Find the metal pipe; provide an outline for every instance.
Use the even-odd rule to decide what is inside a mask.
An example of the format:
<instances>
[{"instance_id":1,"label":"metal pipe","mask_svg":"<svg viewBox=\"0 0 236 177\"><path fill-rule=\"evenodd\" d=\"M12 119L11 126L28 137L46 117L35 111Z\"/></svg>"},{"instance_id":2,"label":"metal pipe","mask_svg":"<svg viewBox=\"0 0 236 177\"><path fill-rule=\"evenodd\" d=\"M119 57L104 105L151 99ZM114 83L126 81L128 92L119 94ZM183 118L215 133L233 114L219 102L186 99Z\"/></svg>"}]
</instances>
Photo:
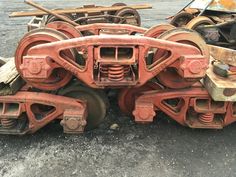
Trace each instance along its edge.
<instances>
[{"instance_id":1,"label":"metal pipe","mask_svg":"<svg viewBox=\"0 0 236 177\"><path fill-rule=\"evenodd\" d=\"M203 15L203 14L207 9L213 2L215 0L211 0L208 4L198 15L199 16Z\"/></svg>"}]
</instances>

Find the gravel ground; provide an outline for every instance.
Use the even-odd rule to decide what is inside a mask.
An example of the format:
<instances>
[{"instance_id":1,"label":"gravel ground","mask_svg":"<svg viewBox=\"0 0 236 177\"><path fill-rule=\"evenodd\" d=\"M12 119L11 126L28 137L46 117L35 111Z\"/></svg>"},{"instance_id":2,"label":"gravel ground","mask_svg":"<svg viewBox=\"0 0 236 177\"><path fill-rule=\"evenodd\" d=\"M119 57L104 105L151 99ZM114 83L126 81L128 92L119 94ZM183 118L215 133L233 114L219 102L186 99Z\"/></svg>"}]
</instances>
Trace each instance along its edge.
<instances>
[{"instance_id":1,"label":"gravel ground","mask_svg":"<svg viewBox=\"0 0 236 177\"><path fill-rule=\"evenodd\" d=\"M56 123L49 125L33 135L29 135L21 137L15 136L0 136L0 176L65 176L87 176L91 177L100 176L125 176L129 177L136 176L207 176L236 176L236 162L235 158L236 152L236 142L235 138L236 130L236 124L230 126L220 131L210 130L195 130L183 127L170 120L164 115L160 114L154 123L149 125L137 125L128 117L121 115L114 101L111 108L108 112L107 121L100 127L94 131L85 133L81 135L69 135L63 134L60 126ZM1 43L0 52L0 56L9 57L13 55L18 41L26 31L26 24L29 18L21 18L9 19L8 15L11 11L30 9L27 5L23 4L22 0L0 0L0 39ZM154 9L139 11L143 19L143 26L149 27L156 24L163 22L164 17L171 15L183 6L188 0L160 0L146 1L136 0L135 3L152 3ZM83 3L89 4L97 2L92 0L84 1L78 1L72 0L62 3L58 0L50 1L37 1L51 8L74 5L79 6ZM115 1L107 0L100 0L98 5L111 5ZM120 130L110 130L109 126L114 123L119 124ZM125 3L130 4L134 3L132 0L124 0Z\"/></svg>"}]
</instances>

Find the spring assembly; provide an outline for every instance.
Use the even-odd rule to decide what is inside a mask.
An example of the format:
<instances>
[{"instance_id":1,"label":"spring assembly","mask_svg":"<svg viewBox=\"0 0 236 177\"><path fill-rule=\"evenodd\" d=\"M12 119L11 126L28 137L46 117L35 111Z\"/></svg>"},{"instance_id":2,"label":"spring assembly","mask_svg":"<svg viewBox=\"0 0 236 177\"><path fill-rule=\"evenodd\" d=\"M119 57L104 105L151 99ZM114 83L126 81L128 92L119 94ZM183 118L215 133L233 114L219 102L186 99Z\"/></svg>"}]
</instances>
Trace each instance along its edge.
<instances>
[{"instance_id":1,"label":"spring assembly","mask_svg":"<svg viewBox=\"0 0 236 177\"><path fill-rule=\"evenodd\" d=\"M103 77L107 77L109 80L114 81L120 81L124 79L129 73L130 71L130 66L126 65L104 65L100 67L100 72L101 72Z\"/></svg>"},{"instance_id":2,"label":"spring assembly","mask_svg":"<svg viewBox=\"0 0 236 177\"><path fill-rule=\"evenodd\" d=\"M3 128L10 129L15 127L17 123L17 120L15 119L1 119L1 124Z\"/></svg>"},{"instance_id":3,"label":"spring assembly","mask_svg":"<svg viewBox=\"0 0 236 177\"><path fill-rule=\"evenodd\" d=\"M106 65L101 65L100 68L101 75L102 77L106 77L107 79L108 75L108 66Z\"/></svg>"},{"instance_id":4,"label":"spring assembly","mask_svg":"<svg viewBox=\"0 0 236 177\"><path fill-rule=\"evenodd\" d=\"M109 67L108 70L108 76L109 80L116 81L120 81L124 79L124 66L118 65L113 65Z\"/></svg>"},{"instance_id":5,"label":"spring assembly","mask_svg":"<svg viewBox=\"0 0 236 177\"><path fill-rule=\"evenodd\" d=\"M207 124L212 123L214 118L214 113L207 113L203 114L200 114L199 119L202 123Z\"/></svg>"}]
</instances>

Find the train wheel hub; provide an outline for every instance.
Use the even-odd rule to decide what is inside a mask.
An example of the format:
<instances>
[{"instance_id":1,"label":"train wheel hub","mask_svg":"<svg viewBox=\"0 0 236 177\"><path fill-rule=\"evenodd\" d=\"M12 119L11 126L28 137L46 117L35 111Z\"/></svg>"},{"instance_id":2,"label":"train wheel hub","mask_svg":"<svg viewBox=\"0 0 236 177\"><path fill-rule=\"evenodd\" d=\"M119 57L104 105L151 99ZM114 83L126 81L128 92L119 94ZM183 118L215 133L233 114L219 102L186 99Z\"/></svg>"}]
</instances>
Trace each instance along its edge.
<instances>
[{"instance_id":1,"label":"train wheel hub","mask_svg":"<svg viewBox=\"0 0 236 177\"><path fill-rule=\"evenodd\" d=\"M54 63L53 59L47 57L47 53L43 53L39 56L34 56L32 57L27 55L28 51L35 46L42 44L63 40L68 39L63 33L50 29L44 28L46 29L37 29L30 32L26 34L20 42L16 51L15 57L15 61L16 67L22 78L28 83L34 87L44 90L55 90L65 85L69 82L72 77L72 74L64 69L63 67L55 63ZM71 60L75 60L75 53L71 50L65 50L62 54Z\"/></svg>"},{"instance_id":2,"label":"train wheel hub","mask_svg":"<svg viewBox=\"0 0 236 177\"><path fill-rule=\"evenodd\" d=\"M73 84L71 84L65 88L61 89L58 94L61 95L74 98L77 99L83 100L87 102L88 113L86 130L90 130L96 128L104 119L106 115L106 112L108 104L108 100L105 94L101 91L92 89L88 87L81 85L77 83Z\"/></svg>"}]
</instances>

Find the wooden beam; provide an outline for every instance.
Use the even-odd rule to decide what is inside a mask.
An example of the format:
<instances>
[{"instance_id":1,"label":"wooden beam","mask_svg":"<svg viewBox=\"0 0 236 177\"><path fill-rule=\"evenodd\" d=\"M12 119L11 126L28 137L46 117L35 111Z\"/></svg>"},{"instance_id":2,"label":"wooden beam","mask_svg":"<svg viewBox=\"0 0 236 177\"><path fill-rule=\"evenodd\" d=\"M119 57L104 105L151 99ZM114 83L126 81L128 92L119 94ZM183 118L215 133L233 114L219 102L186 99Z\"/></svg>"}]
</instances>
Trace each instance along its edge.
<instances>
[{"instance_id":1,"label":"wooden beam","mask_svg":"<svg viewBox=\"0 0 236 177\"><path fill-rule=\"evenodd\" d=\"M236 66L236 51L232 49L216 46L210 45L209 45L208 46L208 47L210 51L211 56L215 59L219 61L221 61L226 64L233 65L231 66Z\"/></svg>"},{"instance_id":2,"label":"wooden beam","mask_svg":"<svg viewBox=\"0 0 236 177\"><path fill-rule=\"evenodd\" d=\"M128 7L133 8L138 10L139 9L151 9L152 7L151 5L147 4L143 4L139 5L123 6L103 7L99 7L83 8L84 7L71 9L50 10L53 12L58 14L73 13L92 13L97 12L112 11L116 11L121 9L125 7ZM19 17L36 16L47 15L47 13L39 10L35 11L30 11L14 12L9 15L9 17Z\"/></svg>"},{"instance_id":3,"label":"wooden beam","mask_svg":"<svg viewBox=\"0 0 236 177\"><path fill-rule=\"evenodd\" d=\"M8 60L2 57L0 57L0 67L4 65L7 61L5 60Z\"/></svg>"}]
</instances>

